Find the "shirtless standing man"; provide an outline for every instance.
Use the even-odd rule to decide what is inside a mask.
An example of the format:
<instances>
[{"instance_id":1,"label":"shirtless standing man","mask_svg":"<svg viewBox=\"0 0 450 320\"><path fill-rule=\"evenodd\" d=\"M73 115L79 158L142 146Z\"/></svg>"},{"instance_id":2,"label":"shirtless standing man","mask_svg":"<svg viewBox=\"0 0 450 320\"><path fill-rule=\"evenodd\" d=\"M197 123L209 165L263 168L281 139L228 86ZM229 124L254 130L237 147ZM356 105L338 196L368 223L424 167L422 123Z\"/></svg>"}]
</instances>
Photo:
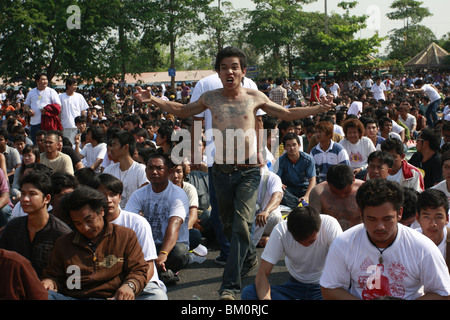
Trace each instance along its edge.
<instances>
[{"instance_id":1,"label":"shirtless standing man","mask_svg":"<svg viewBox=\"0 0 450 320\"><path fill-rule=\"evenodd\" d=\"M220 215L223 224L225 235L230 239L230 251L219 292L222 300L235 300L235 294L241 290L241 277L257 266L256 249L252 241L251 232L255 212L258 188L260 180L260 169L258 163L262 163L260 154L261 150L255 150L255 119L256 111L260 109L281 120L294 120L304 118L310 115L326 112L331 108L332 97L328 97L320 104L311 107L299 108L284 108L273 102L263 93L257 90L245 88L241 85L246 72L246 58L244 53L236 48L228 47L221 50L216 57L215 69L223 84L223 88L206 92L196 101L186 105L179 103L153 98L150 91L137 87L136 98L144 103L151 103L165 111L181 118L197 115L207 109L211 110L213 128L216 147L215 160L213 168L213 179L216 190Z\"/></svg>"},{"instance_id":2,"label":"shirtless standing man","mask_svg":"<svg viewBox=\"0 0 450 320\"><path fill-rule=\"evenodd\" d=\"M309 200L309 206L313 207L321 213L330 215L337 219L344 231L362 222L362 218L358 210L356 199L356 193L359 188L364 182L363 180L355 179L354 175L350 167L344 164L338 164L329 168L327 172L327 179L312 189Z\"/></svg>"}]
</instances>

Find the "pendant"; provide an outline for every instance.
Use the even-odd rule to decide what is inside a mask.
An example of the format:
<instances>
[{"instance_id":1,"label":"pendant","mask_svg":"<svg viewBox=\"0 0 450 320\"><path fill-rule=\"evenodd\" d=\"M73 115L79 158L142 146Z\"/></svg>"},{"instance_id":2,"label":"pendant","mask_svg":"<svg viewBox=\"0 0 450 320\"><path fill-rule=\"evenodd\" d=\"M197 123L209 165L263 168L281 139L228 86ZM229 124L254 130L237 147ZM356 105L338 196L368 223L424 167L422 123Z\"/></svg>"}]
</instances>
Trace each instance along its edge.
<instances>
[{"instance_id":1,"label":"pendant","mask_svg":"<svg viewBox=\"0 0 450 320\"><path fill-rule=\"evenodd\" d=\"M383 260L382 256L380 256L379 261L380 264L383 264Z\"/></svg>"}]
</instances>

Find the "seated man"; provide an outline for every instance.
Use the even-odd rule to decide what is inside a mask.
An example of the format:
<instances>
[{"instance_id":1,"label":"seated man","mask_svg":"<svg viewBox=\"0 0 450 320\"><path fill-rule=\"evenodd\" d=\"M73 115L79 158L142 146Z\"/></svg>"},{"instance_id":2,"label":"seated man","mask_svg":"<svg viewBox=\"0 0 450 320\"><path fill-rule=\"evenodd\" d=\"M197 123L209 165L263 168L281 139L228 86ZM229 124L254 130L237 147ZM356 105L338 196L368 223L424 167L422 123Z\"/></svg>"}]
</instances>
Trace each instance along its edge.
<instances>
[{"instance_id":1,"label":"seated man","mask_svg":"<svg viewBox=\"0 0 450 320\"><path fill-rule=\"evenodd\" d=\"M70 156L58 151L59 141L60 137L56 131L49 131L45 133L44 146L45 151L40 155L40 163L41 163L51 168L53 172L60 171L68 173L73 175L74 173L73 165Z\"/></svg>"},{"instance_id":2,"label":"seated man","mask_svg":"<svg viewBox=\"0 0 450 320\"><path fill-rule=\"evenodd\" d=\"M255 285L246 286L242 293L242 300L321 300L322 298L319 282L329 249L335 238L343 232L336 219L330 216L321 214L311 206L295 208L288 216L287 221L280 222L274 229L261 257L261 262L255 280ZM290 275L290 280L282 285L269 285L269 275L274 265L281 259L285 255L286 265Z\"/></svg>"},{"instance_id":3,"label":"seated man","mask_svg":"<svg viewBox=\"0 0 450 320\"><path fill-rule=\"evenodd\" d=\"M327 180L317 185L311 192L309 205L312 206L322 214L328 214L336 218L344 231L357 224L361 223L361 217L357 208L355 197L357 189L365 182L361 180L356 179L350 166L340 164L330 167L327 173Z\"/></svg>"},{"instance_id":4,"label":"seated man","mask_svg":"<svg viewBox=\"0 0 450 320\"><path fill-rule=\"evenodd\" d=\"M48 265L43 271L41 281L44 286L49 292L49 300L70 299L102 299L133 300L143 290L147 283L148 265L144 258L144 254L134 231L128 228L110 223L106 219L105 214L108 210L108 205L104 194L90 187L80 186L71 193L64 196L61 201L65 214L69 215L75 230L59 238L55 243Z\"/></svg>"},{"instance_id":5,"label":"seated man","mask_svg":"<svg viewBox=\"0 0 450 320\"><path fill-rule=\"evenodd\" d=\"M318 172L317 183L323 182L326 178L327 171L330 166L338 164L343 164L350 165L349 156L342 144L336 143L332 140L333 130L333 124L328 121L321 121L316 125L315 134L319 143L314 147L313 147L310 153L314 160Z\"/></svg>"},{"instance_id":6,"label":"seated man","mask_svg":"<svg viewBox=\"0 0 450 320\"><path fill-rule=\"evenodd\" d=\"M446 196L442 191L435 189L427 189L418 195L417 204L417 213L416 218L421 227L417 230L432 240L438 247L441 253L446 260L448 268L449 266L450 259L448 251L448 246L447 239L449 230L447 226L449 222L449 204Z\"/></svg>"},{"instance_id":7,"label":"seated man","mask_svg":"<svg viewBox=\"0 0 450 320\"><path fill-rule=\"evenodd\" d=\"M154 261L157 257L156 248L153 239L151 227L145 219L141 216L121 209L120 206L121 195L123 191L123 184L119 179L109 174L100 174L97 178L98 184L97 189L105 195L108 202L108 210L106 214L106 218L109 222L123 226L134 230L144 253L144 257L148 264L148 269L147 284L143 290L135 299L140 301L144 296L146 300L167 300L166 289L165 285L159 280L157 272L155 272L156 266Z\"/></svg>"},{"instance_id":8,"label":"seated man","mask_svg":"<svg viewBox=\"0 0 450 320\"><path fill-rule=\"evenodd\" d=\"M102 129L98 126L92 126L86 129L86 143L80 151L80 145L79 140L76 140L75 146L75 150L78 155L81 159L85 159L86 163L86 166L92 168L96 172L100 172L100 166L102 163L107 151L107 145L103 142L104 138Z\"/></svg>"},{"instance_id":9,"label":"seated man","mask_svg":"<svg viewBox=\"0 0 450 320\"><path fill-rule=\"evenodd\" d=\"M42 172L37 171L27 174L22 178L20 186L21 194L20 201L21 207L27 215L22 217L15 218L8 223L5 228L0 237L0 248L17 252L26 258L30 261L38 276L40 276L42 271L46 266L55 241L61 236L70 232L71 230L65 223L48 212L48 206L51 200L52 192L52 184L50 176Z\"/></svg>"},{"instance_id":10,"label":"seated man","mask_svg":"<svg viewBox=\"0 0 450 320\"><path fill-rule=\"evenodd\" d=\"M146 171L150 184L143 187L137 190L132 194L124 210L143 215L151 225L154 240L158 254L158 258L155 261L161 280L167 284L179 281L176 273L187 265L189 261L189 232L188 228L189 212L189 202L188 197L183 189L173 184L169 179L169 170L172 166L171 161L166 155L160 154L152 154L148 160Z\"/></svg>"},{"instance_id":11,"label":"seated man","mask_svg":"<svg viewBox=\"0 0 450 320\"><path fill-rule=\"evenodd\" d=\"M282 180L284 192L285 193L281 204L293 208L297 207L302 201L309 202L309 194L316 184L316 171L314 159L308 154L299 150L300 146L300 138L294 133L287 133L284 137L283 142L284 148L286 152L279 158L274 168L277 169L277 174Z\"/></svg>"},{"instance_id":12,"label":"seated man","mask_svg":"<svg viewBox=\"0 0 450 320\"><path fill-rule=\"evenodd\" d=\"M373 179L364 183L357 191L356 200L363 222L338 236L330 247L320 281L323 297L327 300L353 300L360 299L369 300L390 297L406 300L424 299L439 300L448 300L450 293L450 275L444 259L438 248L430 239L414 230L398 222L402 219L403 203L403 189L398 183L382 179Z\"/></svg>"},{"instance_id":13,"label":"seated man","mask_svg":"<svg viewBox=\"0 0 450 320\"><path fill-rule=\"evenodd\" d=\"M414 166L406 161L405 157L404 146L400 140L394 138L385 140L381 145L381 150L390 153L394 158L394 160L391 171L389 173L388 180L398 182L401 186L415 189L419 192L422 192L425 188L423 176L419 169Z\"/></svg>"},{"instance_id":14,"label":"seated man","mask_svg":"<svg viewBox=\"0 0 450 320\"><path fill-rule=\"evenodd\" d=\"M439 152L440 140L440 133L428 127L423 129L422 129L418 136L416 146L417 150L407 162L419 169L423 174L425 189L431 188L443 180L442 172L440 164L440 156Z\"/></svg>"},{"instance_id":15,"label":"seated man","mask_svg":"<svg viewBox=\"0 0 450 320\"><path fill-rule=\"evenodd\" d=\"M390 153L383 151L378 150L371 153L368 158L368 167L366 176L366 180L378 178L387 179L392 168L394 160L393 156Z\"/></svg>"},{"instance_id":16,"label":"seated man","mask_svg":"<svg viewBox=\"0 0 450 320\"><path fill-rule=\"evenodd\" d=\"M132 159L136 149L136 140L130 132L124 130L112 133L108 140L108 145L107 147L109 159L115 162L107 166L103 172L110 174L122 181L124 187L120 205L121 209L124 209L129 198L133 192L149 183L145 173L145 165L138 163Z\"/></svg>"},{"instance_id":17,"label":"seated man","mask_svg":"<svg viewBox=\"0 0 450 320\"><path fill-rule=\"evenodd\" d=\"M283 220L280 206L283 195L282 183L280 177L271 171L263 170L261 173L261 180L258 192L257 204L259 208L256 212L253 235L253 241L255 245L258 245L264 248L274 227Z\"/></svg>"}]
</instances>

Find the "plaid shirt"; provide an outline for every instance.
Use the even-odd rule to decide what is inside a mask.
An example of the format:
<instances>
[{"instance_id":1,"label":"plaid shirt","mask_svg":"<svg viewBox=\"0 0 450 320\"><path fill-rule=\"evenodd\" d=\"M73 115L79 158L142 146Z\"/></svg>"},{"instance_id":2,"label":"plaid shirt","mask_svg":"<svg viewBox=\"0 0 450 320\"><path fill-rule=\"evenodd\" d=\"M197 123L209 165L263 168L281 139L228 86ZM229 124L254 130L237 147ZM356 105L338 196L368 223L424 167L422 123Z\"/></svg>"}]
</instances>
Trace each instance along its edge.
<instances>
[{"instance_id":1,"label":"plaid shirt","mask_svg":"<svg viewBox=\"0 0 450 320\"><path fill-rule=\"evenodd\" d=\"M19 253L30 261L38 276L40 277L42 271L46 266L48 262L50 254L53 248L55 242L59 237L72 231L64 222L56 217L52 214L49 214L49 219L45 227L36 233L31 243L30 240L27 226L28 216L19 217L12 220L6 225L0 237L0 248L1 248Z\"/></svg>"},{"instance_id":2,"label":"plaid shirt","mask_svg":"<svg viewBox=\"0 0 450 320\"><path fill-rule=\"evenodd\" d=\"M271 90L270 89L269 97L271 100L280 105L283 106L286 104L287 96L287 90L281 86L277 86L277 87Z\"/></svg>"}]
</instances>

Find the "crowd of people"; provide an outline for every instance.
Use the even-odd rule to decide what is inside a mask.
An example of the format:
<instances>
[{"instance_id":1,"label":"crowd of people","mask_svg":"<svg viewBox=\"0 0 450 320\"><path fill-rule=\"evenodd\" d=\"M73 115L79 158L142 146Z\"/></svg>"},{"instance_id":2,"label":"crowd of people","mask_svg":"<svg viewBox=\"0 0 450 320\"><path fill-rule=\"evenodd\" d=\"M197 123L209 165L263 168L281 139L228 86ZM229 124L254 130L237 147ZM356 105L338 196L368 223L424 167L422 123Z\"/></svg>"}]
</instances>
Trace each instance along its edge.
<instances>
[{"instance_id":1,"label":"crowd of people","mask_svg":"<svg viewBox=\"0 0 450 320\"><path fill-rule=\"evenodd\" d=\"M364 74L351 77L316 77L310 80L262 79L257 82L245 77L245 57L237 48L226 48L217 55L215 74L190 84L182 83L172 90L169 85L122 86L109 82L99 89L78 88L76 79L67 78L64 89L51 89L45 74L36 74L34 88L0 90L3 121L0 130L0 269L0 299L134 299L167 300L167 286L181 281L177 274L198 256L205 255L209 243L217 243L221 251L214 261L225 268L219 293L222 300L235 299L240 291L243 300L286 299L306 299L449 298L450 292L448 237L450 185L450 74L432 71L401 75ZM284 258L291 279L282 285L271 285L269 279L272 267ZM254 285L242 288L241 278L258 267ZM190 132L189 152L179 157L179 146L185 142L183 132ZM236 145L225 144L232 129ZM254 130L240 141L238 131ZM264 248L259 260L256 255L256 247ZM215 131L223 133L221 141Z\"/></svg>"}]
</instances>

